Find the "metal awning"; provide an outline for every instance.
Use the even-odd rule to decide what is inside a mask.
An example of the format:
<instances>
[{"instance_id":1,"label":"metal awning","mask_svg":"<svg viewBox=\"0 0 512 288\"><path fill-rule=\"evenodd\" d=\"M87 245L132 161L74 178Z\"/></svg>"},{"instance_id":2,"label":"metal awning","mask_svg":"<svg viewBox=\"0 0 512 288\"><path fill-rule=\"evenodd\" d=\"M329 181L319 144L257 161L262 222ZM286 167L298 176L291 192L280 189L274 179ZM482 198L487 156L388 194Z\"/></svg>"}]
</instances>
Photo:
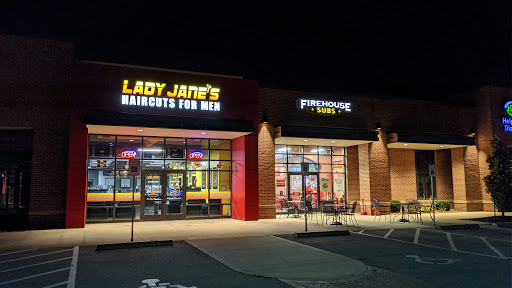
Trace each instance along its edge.
<instances>
[{"instance_id":1,"label":"metal awning","mask_svg":"<svg viewBox=\"0 0 512 288\"><path fill-rule=\"evenodd\" d=\"M336 146L350 146L374 142L374 141L378 141L378 132L359 129L336 128L326 127L298 126L282 125L276 127L274 131L275 139L275 144L300 145Z\"/></svg>"},{"instance_id":2,"label":"metal awning","mask_svg":"<svg viewBox=\"0 0 512 288\"><path fill-rule=\"evenodd\" d=\"M471 146L475 145L475 137L447 134L432 134L408 132L388 132L387 137L388 143L386 148L414 149L415 150L437 150L457 148Z\"/></svg>"}]
</instances>

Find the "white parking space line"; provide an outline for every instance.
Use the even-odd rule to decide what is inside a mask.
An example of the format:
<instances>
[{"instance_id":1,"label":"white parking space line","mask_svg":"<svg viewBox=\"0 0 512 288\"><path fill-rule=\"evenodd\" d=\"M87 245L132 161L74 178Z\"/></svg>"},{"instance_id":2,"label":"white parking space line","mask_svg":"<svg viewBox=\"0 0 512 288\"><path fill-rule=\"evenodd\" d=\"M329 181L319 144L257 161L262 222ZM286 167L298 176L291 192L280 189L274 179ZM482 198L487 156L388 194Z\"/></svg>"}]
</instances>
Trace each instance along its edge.
<instances>
[{"instance_id":1,"label":"white parking space line","mask_svg":"<svg viewBox=\"0 0 512 288\"><path fill-rule=\"evenodd\" d=\"M422 229L418 228L416 230L415 236L413 242L414 244L418 244L420 232L420 230Z\"/></svg>"},{"instance_id":2,"label":"white parking space line","mask_svg":"<svg viewBox=\"0 0 512 288\"><path fill-rule=\"evenodd\" d=\"M456 251L458 251L457 248L456 248L451 236L450 233L446 233L447 238L451 248L451 250Z\"/></svg>"},{"instance_id":3,"label":"white parking space line","mask_svg":"<svg viewBox=\"0 0 512 288\"><path fill-rule=\"evenodd\" d=\"M390 234L394 231L394 229L390 229L384 237L384 238L388 238Z\"/></svg>"},{"instance_id":4,"label":"white parking space line","mask_svg":"<svg viewBox=\"0 0 512 288\"><path fill-rule=\"evenodd\" d=\"M507 259L507 257L499 251L487 241L487 239L483 237L480 237L484 243L486 243L489 247L489 248L495 252L499 257L503 259Z\"/></svg>"},{"instance_id":5,"label":"white parking space line","mask_svg":"<svg viewBox=\"0 0 512 288\"><path fill-rule=\"evenodd\" d=\"M458 235L468 237L480 238L481 236L470 235L462 233L456 233L450 232L451 235ZM486 239L488 239L498 241L508 242L512 243L512 241L510 240L502 239L492 238L486 237ZM448 232L434 230L432 229L424 229L424 231L434 232L439 233L446 233Z\"/></svg>"},{"instance_id":6,"label":"white parking space line","mask_svg":"<svg viewBox=\"0 0 512 288\"><path fill-rule=\"evenodd\" d=\"M72 259L72 257L65 257L67 258L62 258L60 259L43 262L29 265L18 267L10 269L0 271L0 273L7 272L15 270L23 269L26 268L36 266L45 264L50 263L61 261L69 259Z\"/></svg>"},{"instance_id":7,"label":"white parking space line","mask_svg":"<svg viewBox=\"0 0 512 288\"><path fill-rule=\"evenodd\" d=\"M502 259L501 257L491 255L475 253L466 251L456 250L456 252L458 252L473 255L488 257ZM451 249L440 247L424 244L419 243L415 245L418 245L433 248L444 250L452 251ZM413 244L412 242L404 240L389 238L384 238L387 240L397 241L399 242ZM382 237L369 234L362 234L361 232L361 235L371 237L385 239ZM512 257L508 257L507 259L512 259Z\"/></svg>"},{"instance_id":8,"label":"white parking space line","mask_svg":"<svg viewBox=\"0 0 512 288\"><path fill-rule=\"evenodd\" d=\"M361 234L366 230L359 230L361 231L355 233Z\"/></svg>"},{"instance_id":9,"label":"white parking space line","mask_svg":"<svg viewBox=\"0 0 512 288\"><path fill-rule=\"evenodd\" d=\"M33 248L35 249L30 249L15 251L10 252L6 253L0 254L0 256L12 254L17 253L21 253L23 252L36 250L38 248Z\"/></svg>"},{"instance_id":10,"label":"white parking space line","mask_svg":"<svg viewBox=\"0 0 512 288\"><path fill-rule=\"evenodd\" d=\"M58 272L70 269L70 267L66 267L66 268L59 269L43 273L33 275L25 277L12 280L0 283L0 286L20 281L37 277L41 276Z\"/></svg>"},{"instance_id":11,"label":"white parking space line","mask_svg":"<svg viewBox=\"0 0 512 288\"><path fill-rule=\"evenodd\" d=\"M74 288L75 286L76 275L77 267L78 256L79 250L79 246L75 246L73 250L73 254L72 259L73 257L71 264L71 271L70 269L69 277L67 283L67 288Z\"/></svg>"},{"instance_id":12,"label":"white parking space line","mask_svg":"<svg viewBox=\"0 0 512 288\"><path fill-rule=\"evenodd\" d=\"M72 249L64 249L66 250L61 250L47 253L35 255L25 257L14 259L3 261L0 262L0 264L4 263L13 262L15 261L27 259L42 256L52 254L64 252L74 250Z\"/></svg>"},{"instance_id":13,"label":"white parking space line","mask_svg":"<svg viewBox=\"0 0 512 288\"><path fill-rule=\"evenodd\" d=\"M49 288L61 286L62 285L64 285L68 282L66 281L64 282L62 282L48 286L42 287L45 288Z\"/></svg>"}]
</instances>

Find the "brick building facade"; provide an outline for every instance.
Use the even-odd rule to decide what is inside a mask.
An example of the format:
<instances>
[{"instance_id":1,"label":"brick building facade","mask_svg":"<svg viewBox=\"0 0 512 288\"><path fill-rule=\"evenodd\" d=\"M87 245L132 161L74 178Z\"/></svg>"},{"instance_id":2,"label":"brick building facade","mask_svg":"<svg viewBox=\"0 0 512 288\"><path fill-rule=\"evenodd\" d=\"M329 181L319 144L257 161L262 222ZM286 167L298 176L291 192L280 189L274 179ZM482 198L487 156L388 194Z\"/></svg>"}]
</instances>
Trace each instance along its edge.
<instances>
[{"instance_id":1,"label":"brick building facade","mask_svg":"<svg viewBox=\"0 0 512 288\"><path fill-rule=\"evenodd\" d=\"M158 129L159 135L132 132L134 137L174 137L211 139L206 136L188 136L200 130L229 136L229 184L215 188L220 192L230 190L229 202L220 202L229 217L244 220L273 219L279 211L279 199L290 198L291 177L297 176L297 165L307 163L313 181L319 201L335 198L338 189L342 198L352 202L364 199L367 210L374 198L385 204L392 200L419 199L429 188L424 172L427 164L436 166L435 188L437 199L450 201L454 209L464 211L491 211L493 207L482 180L488 173L486 158L491 153L490 140L497 133L508 146L512 146L512 133L504 131L502 117L507 117L503 105L512 98L511 88L485 87L467 93L470 105L455 105L438 102L336 93L327 93L258 88L257 82L236 77L74 60L72 43L1 35L0 78L0 149L3 187L0 208L0 223L20 222L20 225L3 225L0 229L36 229L84 227L89 206L87 195L90 187L87 164L91 155L90 137L99 125L116 137L125 137L128 128ZM214 114L120 106L119 97L123 76L130 80L175 79L184 82L220 85L224 94L223 113ZM300 99L350 102L350 108L332 117L307 112L297 106ZM214 211L212 204L202 203L198 211L207 211L207 217ZM218 168L208 170L212 182L220 181L215 171L223 165L217 162ZM182 171L186 178L199 177L195 166L193 171ZM301 152L293 156L286 151L298 148ZM331 150L329 155L320 151L324 146ZM22 164L17 157L30 159ZM112 155L113 162L124 160Z\"/></svg>"}]
</instances>

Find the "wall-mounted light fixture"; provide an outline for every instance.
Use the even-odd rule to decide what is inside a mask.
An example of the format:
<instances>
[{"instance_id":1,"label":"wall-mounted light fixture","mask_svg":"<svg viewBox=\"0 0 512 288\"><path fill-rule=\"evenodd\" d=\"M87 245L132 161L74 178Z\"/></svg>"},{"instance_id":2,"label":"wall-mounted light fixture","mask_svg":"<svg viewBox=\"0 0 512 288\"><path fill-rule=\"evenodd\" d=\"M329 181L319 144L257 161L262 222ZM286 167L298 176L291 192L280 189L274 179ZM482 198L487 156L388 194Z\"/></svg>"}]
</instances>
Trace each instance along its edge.
<instances>
[{"instance_id":1,"label":"wall-mounted light fixture","mask_svg":"<svg viewBox=\"0 0 512 288\"><path fill-rule=\"evenodd\" d=\"M381 124L380 122L376 122L375 126L376 124L376 129L379 130L381 130L382 129Z\"/></svg>"},{"instance_id":2,"label":"wall-mounted light fixture","mask_svg":"<svg viewBox=\"0 0 512 288\"><path fill-rule=\"evenodd\" d=\"M267 117L265 116L263 116L262 121L265 125L266 124L268 123Z\"/></svg>"},{"instance_id":3,"label":"wall-mounted light fixture","mask_svg":"<svg viewBox=\"0 0 512 288\"><path fill-rule=\"evenodd\" d=\"M471 128L470 130L470 134L471 136L475 136L476 134L476 132L474 128Z\"/></svg>"}]
</instances>

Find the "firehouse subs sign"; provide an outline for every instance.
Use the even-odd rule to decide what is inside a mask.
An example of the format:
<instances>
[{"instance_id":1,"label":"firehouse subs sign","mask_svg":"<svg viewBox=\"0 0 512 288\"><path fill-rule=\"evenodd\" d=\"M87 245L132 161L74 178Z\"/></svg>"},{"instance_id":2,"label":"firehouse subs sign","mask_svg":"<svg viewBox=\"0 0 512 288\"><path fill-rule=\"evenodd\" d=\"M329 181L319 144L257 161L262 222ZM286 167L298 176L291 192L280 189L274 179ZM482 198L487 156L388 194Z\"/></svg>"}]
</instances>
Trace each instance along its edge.
<instances>
[{"instance_id":1,"label":"firehouse subs sign","mask_svg":"<svg viewBox=\"0 0 512 288\"><path fill-rule=\"evenodd\" d=\"M339 115L345 112L351 112L351 103L344 102L317 100L303 99L302 98L297 100L297 107L309 113L325 116L330 116Z\"/></svg>"},{"instance_id":2,"label":"firehouse subs sign","mask_svg":"<svg viewBox=\"0 0 512 288\"><path fill-rule=\"evenodd\" d=\"M165 83L138 81L123 80L121 100L121 105L174 109L212 111L220 112L221 106L219 101L220 95L220 89L207 84L204 86L195 86L180 84L169 85Z\"/></svg>"}]
</instances>

